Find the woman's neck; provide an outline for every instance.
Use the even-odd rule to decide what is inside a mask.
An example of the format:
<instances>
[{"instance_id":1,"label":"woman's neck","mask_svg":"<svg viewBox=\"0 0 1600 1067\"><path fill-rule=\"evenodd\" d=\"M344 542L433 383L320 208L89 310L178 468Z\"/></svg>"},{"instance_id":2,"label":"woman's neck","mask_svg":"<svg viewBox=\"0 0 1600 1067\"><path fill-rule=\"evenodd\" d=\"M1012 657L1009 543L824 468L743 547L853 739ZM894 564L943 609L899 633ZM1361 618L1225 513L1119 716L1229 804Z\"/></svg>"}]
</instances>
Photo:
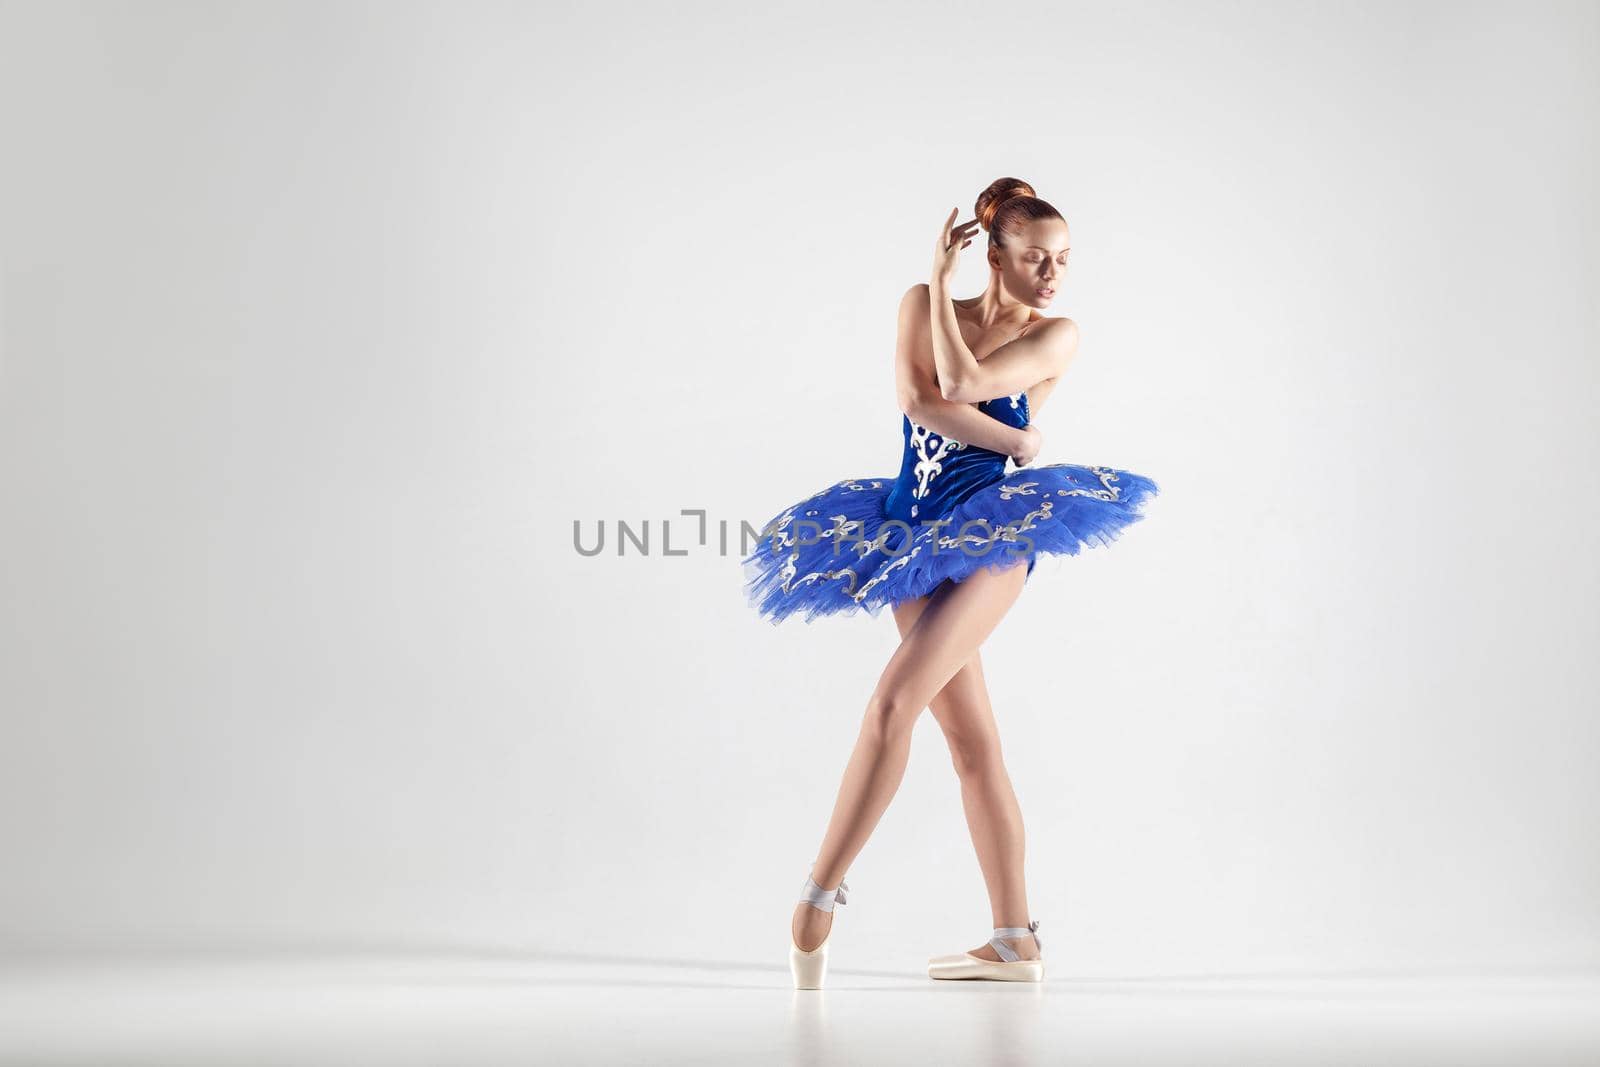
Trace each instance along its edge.
<instances>
[{"instance_id":1,"label":"woman's neck","mask_svg":"<svg viewBox=\"0 0 1600 1067\"><path fill-rule=\"evenodd\" d=\"M959 304L981 328L986 330L1002 324L1017 328L1027 324L1033 318L1033 309L1020 302L1005 298L996 286L992 286L981 295Z\"/></svg>"}]
</instances>

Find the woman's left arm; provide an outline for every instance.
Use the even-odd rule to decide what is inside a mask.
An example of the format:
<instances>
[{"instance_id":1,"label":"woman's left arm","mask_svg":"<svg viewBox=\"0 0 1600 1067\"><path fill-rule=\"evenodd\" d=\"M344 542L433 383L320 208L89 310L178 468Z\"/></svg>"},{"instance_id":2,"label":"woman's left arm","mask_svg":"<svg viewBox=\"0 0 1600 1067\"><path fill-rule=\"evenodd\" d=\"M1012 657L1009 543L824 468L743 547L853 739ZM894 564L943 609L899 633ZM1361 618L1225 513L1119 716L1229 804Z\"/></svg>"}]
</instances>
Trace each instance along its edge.
<instances>
[{"instance_id":1,"label":"woman's left arm","mask_svg":"<svg viewBox=\"0 0 1600 1067\"><path fill-rule=\"evenodd\" d=\"M1048 319L1022 337L1001 346L980 361L975 358L962 338L949 290L963 248L972 242L976 219L952 228L957 213L952 209L936 243L931 281L928 286L932 346L940 392L947 401L972 403L1013 395L1045 380L1059 378L1077 350L1077 327L1070 319Z\"/></svg>"},{"instance_id":2,"label":"woman's left arm","mask_svg":"<svg viewBox=\"0 0 1600 1067\"><path fill-rule=\"evenodd\" d=\"M1070 318L1046 319L1021 337L1004 344L980 361L975 359L962 338L947 288L936 281L930 284L932 342L941 396L957 403L972 403L1014 395L1048 379L1058 379L1077 352L1078 328Z\"/></svg>"}]
</instances>

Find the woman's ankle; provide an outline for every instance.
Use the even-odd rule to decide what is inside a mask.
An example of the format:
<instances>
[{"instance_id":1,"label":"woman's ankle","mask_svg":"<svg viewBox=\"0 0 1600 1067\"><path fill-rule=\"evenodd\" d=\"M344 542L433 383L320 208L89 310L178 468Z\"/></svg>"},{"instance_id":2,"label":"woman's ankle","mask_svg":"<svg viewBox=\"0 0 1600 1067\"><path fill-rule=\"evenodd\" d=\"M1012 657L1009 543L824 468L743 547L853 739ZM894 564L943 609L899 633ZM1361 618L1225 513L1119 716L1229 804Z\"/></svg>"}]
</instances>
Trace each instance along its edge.
<instances>
[{"instance_id":1,"label":"woman's ankle","mask_svg":"<svg viewBox=\"0 0 1600 1067\"><path fill-rule=\"evenodd\" d=\"M1042 950L1033 934L1025 937L1003 939L1017 954L1020 960L1035 960L1041 958Z\"/></svg>"}]
</instances>

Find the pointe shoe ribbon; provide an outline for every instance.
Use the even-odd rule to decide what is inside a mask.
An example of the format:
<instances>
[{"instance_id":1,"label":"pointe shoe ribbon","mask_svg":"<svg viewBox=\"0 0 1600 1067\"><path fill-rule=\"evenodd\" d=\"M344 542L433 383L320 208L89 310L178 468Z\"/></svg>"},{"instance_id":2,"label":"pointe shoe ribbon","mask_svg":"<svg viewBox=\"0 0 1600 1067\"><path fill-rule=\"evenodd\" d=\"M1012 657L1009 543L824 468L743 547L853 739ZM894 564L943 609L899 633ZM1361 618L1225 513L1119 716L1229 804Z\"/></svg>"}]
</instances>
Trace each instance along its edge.
<instances>
[{"instance_id":1,"label":"pointe shoe ribbon","mask_svg":"<svg viewBox=\"0 0 1600 1067\"><path fill-rule=\"evenodd\" d=\"M842 878L836 890L830 891L820 886L808 876L800 898L802 902L808 903L820 910L831 912L836 904L847 903L846 892L848 885Z\"/></svg>"},{"instance_id":2,"label":"pointe shoe ribbon","mask_svg":"<svg viewBox=\"0 0 1600 1067\"><path fill-rule=\"evenodd\" d=\"M1003 962L1018 962L1019 956L1001 939L1015 939L1032 935L1042 956L1042 941L1038 938L1039 920L1034 920L1025 928L996 928L990 943Z\"/></svg>"},{"instance_id":3,"label":"pointe shoe ribbon","mask_svg":"<svg viewBox=\"0 0 1600 1067\"><path fill-rule=\"evenodd\" d=\"M981 979L1007 981L1037 982L1043 979L1042 943L1038 938L1039 921L1034 920L1025 928L995 928L990 945L999 957L998 963L970 953L955 955L934 957L929 960L928 975L936 979ZM1041 959L1022 960L1005 940L1026 937L1031 934L1040 950Z\"/></svg>"}]
</instances>

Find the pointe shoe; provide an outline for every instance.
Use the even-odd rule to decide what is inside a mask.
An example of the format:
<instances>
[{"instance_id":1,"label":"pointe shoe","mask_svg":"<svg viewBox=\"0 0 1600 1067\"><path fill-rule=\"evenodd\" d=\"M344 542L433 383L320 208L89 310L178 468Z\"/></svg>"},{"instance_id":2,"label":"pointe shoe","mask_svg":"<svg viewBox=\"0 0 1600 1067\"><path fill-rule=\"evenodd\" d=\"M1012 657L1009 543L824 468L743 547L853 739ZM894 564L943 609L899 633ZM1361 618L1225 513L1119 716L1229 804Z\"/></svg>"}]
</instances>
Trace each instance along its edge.
<instances>
[{"instance_id":1,"label":"pointe shoe","mask_svg":"<svg viewBox=\"0 0 1600 1067\"><path fill-rule=\"evenodd\" d=\"M1043 959L1023 960L1002 938L1019 938L1032 934L1042 953L1042 944L1038 939L1039 920L1035 920L1025 928L996 928L990 943L1001 961L991 961L971 953L930 958L928 968L930 978L945 980L973 979L1007 981L1040 982L1043 978Z\"/></svg>"},{"instance_id":2,"label":"pointe shoe","mask_svg":"<svg viewBox=\"0 0 1600 1067\"><path fill-rule=\"evenodd\" d=\"M816 948L808 952L803 950L795 943L791 931L790 966L796 989L821 989L826 974L828 945L833 930L830 925L829 933ZM842 877L837 890L823 889L808 875L799 900L826 912L833 912L836 904L845 904L847 885Z\"/></svg>"}]
</instances>

